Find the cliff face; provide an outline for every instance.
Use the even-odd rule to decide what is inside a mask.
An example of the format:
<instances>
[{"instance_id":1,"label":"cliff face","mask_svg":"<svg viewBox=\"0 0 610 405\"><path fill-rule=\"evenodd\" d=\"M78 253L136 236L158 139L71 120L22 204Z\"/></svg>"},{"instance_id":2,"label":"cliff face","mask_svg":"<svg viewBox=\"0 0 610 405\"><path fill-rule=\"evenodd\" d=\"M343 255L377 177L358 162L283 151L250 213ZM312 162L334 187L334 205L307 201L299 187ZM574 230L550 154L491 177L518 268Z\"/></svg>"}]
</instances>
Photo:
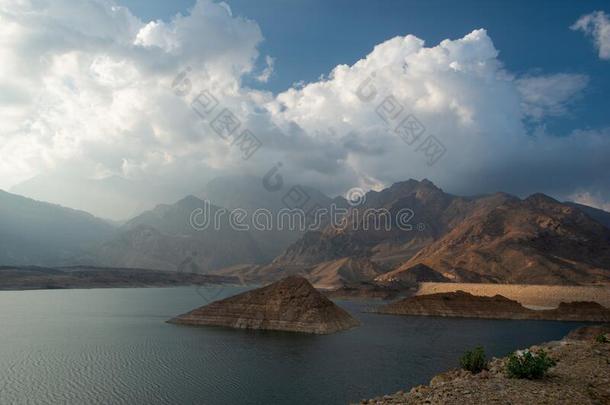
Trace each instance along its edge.
<instances>
[{"instance_id":1,"label":"cliff face","mask_svg":"<svg viewBox=\"0 0 610 405\"><path fill-rule=\"evenodd\" d=\"M452 317L467 317L497 319L522 319L601 322L610 322L610 310L594 302L581 302L561 303L558 308L547 310L532 310L524 307L519 303L500 295L491 297L483 296L475 296L462 291L441 293L409 297L381 307L376 312L385 314Z\"/></svg>"},{"instance_id":2,"label":"cliff face","mask_svg":"<svg viewBox=\"0 0 610 405\"><path fill-rule=\"evenodd\" d=\"M215 302L174 318L168 322L179 324L221 326L245 329L254 329L288 331L305 333L324 334L332 333L357 326L359 322L313 288L309 282L303 278L294 276L288 277L270 285Z\"/></svg>"}]
</instances>

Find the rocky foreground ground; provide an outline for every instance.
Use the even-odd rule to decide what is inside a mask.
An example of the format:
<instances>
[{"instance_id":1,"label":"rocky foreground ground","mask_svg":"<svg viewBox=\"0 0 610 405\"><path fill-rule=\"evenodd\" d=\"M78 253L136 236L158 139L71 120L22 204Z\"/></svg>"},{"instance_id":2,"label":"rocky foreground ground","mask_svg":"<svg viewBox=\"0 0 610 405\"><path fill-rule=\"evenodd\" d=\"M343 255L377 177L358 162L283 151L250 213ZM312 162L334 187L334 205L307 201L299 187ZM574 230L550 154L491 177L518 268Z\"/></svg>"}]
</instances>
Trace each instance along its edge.
<instances>
[{"instance_id":1,"label":"rocky foreground ground","mask_svg":"<svg viewBox=\"0 0 610 405\"><path fill-rule=\"evenodd\" d=\"M542 380L510 379L505 374L506 358L492 359L487 370L475 375L463 370L452 370L435 376L427 386L417 386L406 392L400 391L394 394L361 401L362 404L530 404L576 404L580 405L591 404L601 405L610 404L610 343L598 343L594 339L601 332L610 333L610 327L606 326L602 329L595 327L586 327L572 333L560 341L546 343L529 348L534 352L543 348L557 363Z\"/></svg>"}]
</instances>

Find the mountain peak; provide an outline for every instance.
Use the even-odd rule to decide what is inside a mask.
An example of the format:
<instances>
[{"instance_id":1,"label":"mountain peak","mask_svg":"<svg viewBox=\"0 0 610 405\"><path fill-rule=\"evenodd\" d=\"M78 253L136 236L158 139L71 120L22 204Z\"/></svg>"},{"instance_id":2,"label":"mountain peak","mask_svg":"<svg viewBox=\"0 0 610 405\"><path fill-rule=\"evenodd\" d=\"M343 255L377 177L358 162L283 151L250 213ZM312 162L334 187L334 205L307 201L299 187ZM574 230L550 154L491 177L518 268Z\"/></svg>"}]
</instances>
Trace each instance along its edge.
<instances>
[{"instance_id":1,"label":"mountain peak","mask_svg":"<svg viewBox=\"0 0 610 405\"><path fill-rule=\"evenodd\" d=\"M558 201L547 195L543 193L534 193L527 197L524 201L532 203L541 204L560 204L559 201Z\"/></svg>"},{"instance_id":2,"label":"mountain peak","mask_svg":"<svg viewBox=\"0 0 610 405\"><path fill-rule=\"evenodd\" d=\"M203 200L202 200L197 197L193 195L188 195L177 202L176 201L176 205L185 206L190 206L194 204L201 204Z\"/></svg>"},{"instance_id":3,"label":"mountain peak","mask_svg":"<svg viewBox=\"0 0 610 405\"><path fill-rule=\"evenodd\" d=\"M392 184L388 189L402 190L410 192L417 190L431 190L438 191L436 190L443 191L434 184L434 183L426 178L419 181L415 179L410 179L406 181L397 182Z\"/></svg>"}]
</instances>

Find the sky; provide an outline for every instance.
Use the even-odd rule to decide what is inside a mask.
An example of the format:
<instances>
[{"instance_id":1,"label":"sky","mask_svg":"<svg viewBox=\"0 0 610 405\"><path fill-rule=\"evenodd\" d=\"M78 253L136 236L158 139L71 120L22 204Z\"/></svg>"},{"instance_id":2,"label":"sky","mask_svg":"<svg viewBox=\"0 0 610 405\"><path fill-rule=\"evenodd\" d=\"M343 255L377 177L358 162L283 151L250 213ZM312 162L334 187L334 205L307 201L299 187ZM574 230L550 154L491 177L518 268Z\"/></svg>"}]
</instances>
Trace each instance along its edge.
<instances>
[{"instance_id":1,"label":"sky","mask_svg":"<svg viewBox=\"0 0 610 405\"><path fill-rule=\"evenodd\" d=\"M265 37L259 48L262 54L271 55L275 58L274 73L267 83L247 82L252 86L280 93L298 82L313 82L340 64L353 64L369 52L375 45L395 36L413 34L431 44L436 44L447 38L459 38L478 28L485 28L492 39L506 68L517 74L535 73L539 71L576 73L585 72L592 80L585 102L578 105L578 117L572 116L547 122L557 132L566 133L570 130L582 127L583 121L589 126L607 125L610 108L604 99L610 88L610 77L607 64L600 63L587 38L568 29L575 21L575 16L587 15L593 10L610 10L605 1L591 1L585 2L558 0L536 1L495 1L469 0L458 2L434 0L407 1L403 0L382 1L358 0L268 0L262 1L239 0L229 2L234 14L252 19L258 23ZM123 0L122 3L144 19L168 19L176 13L186 13L196 0L184 0L169 2L154 2L143 0Z\"/></svg>"},{"instance_id":2,"label":"sky","mask_svg":"<svg viewBox=\"0 0 610 405\"><path fill-rule=\"evenodd\" d=\"M99 179L97 193L113 193L113 203L141 198L156 203L200 190L209 179L224 175L246 173L262 177L278 162L289 182L317 187L333 196L354 187L379 189L399 180L428 178L447 191L459 194L478 194L501 190L523 196L537 191L610 210L610 106L605 95L610 91L610 9L606 2L546 1L322 1L238 0L222 3L205 0L158 1L128 0L48 1L0 0L0 115L0 187L118 218L127 212L104 211L76 196ZM226 110L241 123L234 133L218 134L212 120ZM260 145L251 156L244 156L245 129ZM215 110L203 115L200 94L218 103ZM430 146L436 147L437 156L429 156Z\"/></svg>"}]
</instances>

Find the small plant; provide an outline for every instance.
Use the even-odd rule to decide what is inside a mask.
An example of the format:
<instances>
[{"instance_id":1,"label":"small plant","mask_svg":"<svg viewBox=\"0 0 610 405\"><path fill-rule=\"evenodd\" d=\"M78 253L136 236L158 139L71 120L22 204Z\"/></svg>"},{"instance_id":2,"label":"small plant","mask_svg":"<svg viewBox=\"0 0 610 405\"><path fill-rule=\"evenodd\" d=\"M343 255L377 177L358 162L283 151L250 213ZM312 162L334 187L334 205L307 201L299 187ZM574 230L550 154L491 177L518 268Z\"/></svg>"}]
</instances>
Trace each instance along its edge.
<instances>
[{"instance_id":1,"label":"small plant","mask_svg":"<svg viewBox=\"0 0 610 405\"><path fill-rule=\"evenodd\" d=\"M606 335L602 333L597 336L596 337L596 342L601 343L609 343L610 341Z\"/></svg>"},{"instance_id":2,"label":"small plant","mask_svg":"<svg viewBox=\"0 0 610 405\"><path fill-rule=\"evenodd\" d=\"M528 350L516 352L510 355L506 367L507 374L510 378L531 379L540 379L545 375L549 368L553 367L556 363L547 354L543 349L538 353L533 353Z\"/></svg>"},{"instance_id":3,"label":"small plant","mask_svg":"<svg viewBox=\"0 0 610 405\"><path fill-rule=\"evenodd\" d=\"M466 351L464 355L460 359L460 364L462 368L474 374L476 374L486 369L487 365L486 358L484 350L481 346L477 346L474 350Z\"/></svg>"}]
</instances>

